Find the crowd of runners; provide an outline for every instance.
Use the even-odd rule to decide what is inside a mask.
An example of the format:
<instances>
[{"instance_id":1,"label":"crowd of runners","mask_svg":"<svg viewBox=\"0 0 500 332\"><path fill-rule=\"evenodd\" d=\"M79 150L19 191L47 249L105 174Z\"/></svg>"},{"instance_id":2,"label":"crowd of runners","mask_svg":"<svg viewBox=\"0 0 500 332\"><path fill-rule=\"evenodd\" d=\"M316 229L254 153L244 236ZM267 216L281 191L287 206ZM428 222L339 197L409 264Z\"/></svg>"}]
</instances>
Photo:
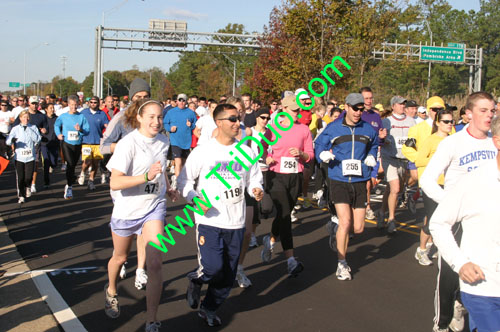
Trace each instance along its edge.
<instances>
[{"instance_id":1,"label":"crowd of runners","mask_svg":"<svg viewBox=\"0 0 500 332\"><path fill-rule=\"evenodd\" d=\"M247 248L260 246L254 234L262 219L273 217L268 234L263 237L261 258L264 263L270 262L279 241L287 261L287 276L297 278L307 265L295 258L292 225L298 218L298 211L314 205L328 208L331 216L327 224L330 247L339 254L335 276L342 281L353 279L348 260L349 239L364 231L365 219L375 220L378 229L392 235L398 231L397 208L406 208L415 215L417 200L423 200L425 217L414 259L424 266L429 266L437 256L439 269L435 295L434 331L463 331L464 317L468 310L471 331L500 331L500 205L495 197L500 187L500 119L494 116L500 104L487 92L476 92L467 97L465 106L458 110L438 96L431 97L422 105L400 96L393 96L387 109L375 103L373 91L368 86L347 95L344 101L311 97L302 89L287 91L267 104L253 99L250 94L209 99L180 93L165 101L150 100L150 85L138 77L131 84L128 96L90 97L75 95L59 99L51 94L42 99L36 96L2 97L0 113L0 156L14 163L17 179L17 200L22 205L37 191L49 189L53 172L60 167L67 177L61 197L72 199L75 182L94 191L98 174L102 185L108 185L114 205L110 223L114 252L108 264L108 282L104 288L105 312L111 318L119 318L118 279L125 278L127 258L133 241L137 242L137 263L135 287L147 290L146 332L160 331L158 312L162 287L162 252L147 243L163 246L167 196L172 202L184 197L194 212L199 264L188 275L187 303L212 327L222 324L216 312L228 296L235 280L242 289L253 285L243 269ZM374 212L370 199L370 193L383 188L382 206ZM43 188L36 187L38 171L43 171ZM206 296L200 301L201 287L208 285ZM81 159L81 172L75 172Z\"/></svg>"}]
</instances>

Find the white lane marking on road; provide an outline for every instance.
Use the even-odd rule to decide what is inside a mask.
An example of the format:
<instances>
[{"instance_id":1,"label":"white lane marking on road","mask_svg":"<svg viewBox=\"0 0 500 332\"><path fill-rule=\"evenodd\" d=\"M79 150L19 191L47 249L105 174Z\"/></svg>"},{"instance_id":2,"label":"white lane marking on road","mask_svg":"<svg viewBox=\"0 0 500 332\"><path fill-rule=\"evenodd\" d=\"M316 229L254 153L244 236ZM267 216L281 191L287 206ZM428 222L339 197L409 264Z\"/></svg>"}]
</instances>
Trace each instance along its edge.
<instances>
[{"instance_id":1,"label":"white lane marking on road","mask_svg":"<svg viewBox=\"0 0 500 332\"><path fill-rule=\"evenodd\" d=\"M52 283L45 272L35 270L31 272L31 276L43 300L47 303L55 318L65 331L78 332L87 332L87 331L57 290Z\"/></svg>"},{"instance_id":2,"label":"white lane marking on road","mask_svg":"<svg viewBox=\"0 0 500 332\"><path fill-rule=\"evenodd\" d=\"M7 273L3 276L9 277L7 276L12 276L24 274L31 274L35 272L49 273L53 276L63 273L67 275L75 274L79 274L91 272L91 270L94 270L98 268L96 267L83 267L79 268L75 268L57 269L51 269L37 270L27 271L15 272Z\"/></svg>"}]
</instances>

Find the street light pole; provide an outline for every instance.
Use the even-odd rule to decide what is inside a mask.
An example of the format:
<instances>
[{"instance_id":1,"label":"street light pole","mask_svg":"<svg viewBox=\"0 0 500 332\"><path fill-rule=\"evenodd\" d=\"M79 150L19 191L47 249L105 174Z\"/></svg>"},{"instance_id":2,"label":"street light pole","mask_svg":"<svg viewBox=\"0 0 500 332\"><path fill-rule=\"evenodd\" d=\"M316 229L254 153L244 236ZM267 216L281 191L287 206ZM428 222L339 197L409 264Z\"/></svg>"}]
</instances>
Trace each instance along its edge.
<instances>
[{"instance_id":1,"label":"street light pole","mask_svg":"<svg viewBox=\"0 0 500 332\"><path fill-rule=\"evenodd\" d=\"M235 61L226 55L225 54L221 54L225 57L233 64L233 93L232 91L233 96L235 96L236 84L236 61Z\"/></svg>"},{"instance_id":2,"label":"street light pole","mask_svg":"<svg viewBox=\"0 0 500 332\"><path fill-rule=\"evenodd\" d=\"M427 92L427 98L428 100L430 96L430 92L431 74L431 68L432 64L430 60L429 59L428 69L428 73ZM431 47L433 44L433 36L432 31L430 27L429 23L427 19L425 19L426 24L430 35L430 41Z\"/></svg>"},{"instance_id":3,"label":"street light pole","mask_svg":"<svg viewBox=\"0 0 500 332\"><path fill-rule=\"evenodd\" d=\"M24 67L23 84L23 94L26 95L26 60L27 52L30 51L31 51L43 45L47 46L50 44L47 42L43 42L45 43L41 43L35 46L30 49L24 51Z\"/></svg>"}]
</instances>

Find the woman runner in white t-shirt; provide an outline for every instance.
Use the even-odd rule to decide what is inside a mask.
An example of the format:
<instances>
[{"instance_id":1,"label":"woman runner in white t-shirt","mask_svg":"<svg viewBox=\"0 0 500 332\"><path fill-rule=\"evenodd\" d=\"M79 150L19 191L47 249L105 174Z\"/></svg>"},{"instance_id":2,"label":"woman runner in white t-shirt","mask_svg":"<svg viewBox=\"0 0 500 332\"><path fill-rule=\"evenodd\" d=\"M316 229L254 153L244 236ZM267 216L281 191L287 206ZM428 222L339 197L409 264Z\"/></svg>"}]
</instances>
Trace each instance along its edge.
<instances>
[{"instance_id":1,"label":"woman runner in white t-shirt","mask_svg":"<svg viewBox=\"0 0 500 332\"><path fill-rule=\"evenodd\" d=\"M112 318L117 318L120 313L117 295L117 282L120 268L126 260L128 251L135 234L144 236L144 243L152 242L160 245L156 235L163 233L166 211L166 192L172 200L178 199L178 192L171 189L165 172L167 159L167 155L170 144L167 137L159 133L162 128L162 108L159 102L147 99L138 100L137 122L133 125L136 129L117 143L114 153L106 167L112 172L110 182L111 194L114 203L114 207L110 224L112 233L114 252L108 264L108 272L109 282L105 288L105 313ZM162 286L161 265L162 261L161 252L147 245L146 254L146 261L148 269L148 285L146 291L147 300L146 331L151 332L159 331L160 323L156 316L161 296Z\"/></svg>"}]
</instances>

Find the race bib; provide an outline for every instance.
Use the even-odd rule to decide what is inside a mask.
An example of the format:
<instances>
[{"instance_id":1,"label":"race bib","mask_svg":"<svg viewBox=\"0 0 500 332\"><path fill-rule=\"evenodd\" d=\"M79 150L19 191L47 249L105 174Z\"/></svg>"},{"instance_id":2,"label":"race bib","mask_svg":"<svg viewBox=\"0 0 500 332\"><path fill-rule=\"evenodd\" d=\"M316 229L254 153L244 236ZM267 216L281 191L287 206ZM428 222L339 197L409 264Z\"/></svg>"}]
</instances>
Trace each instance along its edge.
<instances>
[{"instance_id":1,"label":"race bib","mask_svg":"<svg viewBox=\"0 0 500 332\"><path fill-rule=\"evenodd\" d=\"M342 170L343 176L362 176L362 172L361 161L359 160L353 159L349 159L347 160L343 160L342 163Z\"/></svg>"},{"instance_id":2,"label":"race bib","mask_svg":"<svg viewBox=\"0 0 500 332\"><path fill-rule=\"evenodd\" d=\"M234 187L228 190L227 190L222 193L222 201L226 204L234 204L238 203L243 200L244 196L243 189L240 187Z\"/></svg>"},{"instance_id":3,"label":"race bib","mask_svg":"<svg viewBox=\"0 0 500 332\"><path fill-rule=\"evenodd\" d=\"M141 190L143 194L156 194L156 195L160 193L161 186L161 182L155 183L147 182L149 183L146 183L141 186Z\"/></svg>"},{"instance_id":4,"label":"race bib","mask_svg":"<svg viewBox=\"0 0 500 332\"><path fill-rule=\"evenodd\" d=\"M91 147L83 147L82 150L82 155L85 156L90 156L91 154Z\"/></svg>"},{"instance_id":5,"label":"race bib","mask_svg":"<svg viewBox=\"0 0 500 332\"><path fill-rule=\"evenodd\" d=\"M79 140L79 135L78 131L68 131L67 134L67 139L71 141L75 141Z\"/></svg>"},{"instance_id":6,"label":"race bib","mask_svg":"<svg viewBox=\"0 0 500 332\"><path fill-rule=\"evenodd\" d=\"M32 149L28 148L20 148L15 151L19 154L17 155L28 158L33 156L33 152Z\"/></svg>"},{"instance_id":7,"label":"race bib","mask_svg":"<svg viewBox=\"0 0 500 332\"><path fill-rule=\"evenodd\" d=\"M283 173L298 173L298 160L294 157L281 157L280 172Z\"/></svg>"},{"instance_id":8,"label":"race bib","mask_svg":"<svg viewBox=\"0 0 500 332\"><path fill-rule=\"evenodd\" d=\"M401 149L405 143L408 138L409 137L397 137L396 139L395 137L396 147L397 149Z\"/></svg>"}]
</instances>

